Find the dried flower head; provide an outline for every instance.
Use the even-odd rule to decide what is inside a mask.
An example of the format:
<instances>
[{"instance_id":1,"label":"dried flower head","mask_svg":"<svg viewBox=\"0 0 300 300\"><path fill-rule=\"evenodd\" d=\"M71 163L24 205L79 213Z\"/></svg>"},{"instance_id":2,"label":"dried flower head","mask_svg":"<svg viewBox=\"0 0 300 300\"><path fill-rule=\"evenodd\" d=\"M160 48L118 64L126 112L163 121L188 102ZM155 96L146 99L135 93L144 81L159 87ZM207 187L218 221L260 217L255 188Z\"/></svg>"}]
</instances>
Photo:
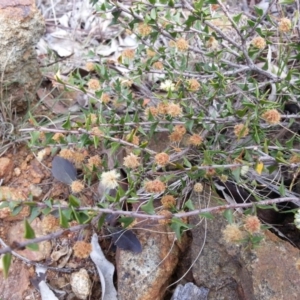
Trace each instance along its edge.
<instances>
[{"instance_id":1,"label":"dried flower head","mask_svg":"<svg viewBox=\"0 0 300 300\"><path fill-rule=\"evenodd\" d=\"M214 168L208 167L210 168L206 169L206 175L207 177L211 177L215 175L216 173L216 172Z\"/></svg>"},{"instance_id":2,"label":"dried flower head","mask_svg":"<svg viewBox=\"0 0 300 300\"><path fill-rule=\"evenodd\" d=\"M55 231L59 229L59 219L55 217L51 214L49 214L45 216L44 217L42 220L42 224L41 222L43 232L46 233L50 233Z\"/></svg>"},{"instance_id":3,"label":"dried flower head","mask_svg":"<svg viewBox=\"0 0 300 300\"><path fill-rule=\"evenodd\" d=\"M179 51L183 51L182 52L187 50L189 46L188 42L183 38L181 38L176 41L176 46Z\"/></svg>"},{"instance_id":4,"label":"dried flower head","mask_svg":"<svg viewBox=\"0 0 300 300\"><path fill-rule=\"evenodd\" d=\"M86 156L86 153L77 151L74 151L73 156L71 159L71 160L75 165L76 168L81 169Z\"/></svg>"},{"instance_id":5,"label":"dried flower head","mask_svg":"<svg viewBox=\"0 0 300 300\"><path fill-rule=\"evenodd\" d=\"M80 258L87 258L90 254L92 250L92 245L83 241L78 241L73 245L74 256Z\"/></svg>"},{"instance_id":6,"label":"dried flower head","mask_svg":"<svg viewBox=\"0 0 300 300\"><path fill-rule=\"evenodd\" d=\"M164 66L162 62L158 61L154 63L152 64L154 65L152 65L154 69L160 70L164 69Z\"/></svg>"},{"instance_id":7,"label":"dried flower head","mask_svg":"<svg viewBox=\"0 0 300 300\"><path fill-rule=\"evenodd\" d=\"M269 110L268 110L262 114L262 117L267 123L272 124L276 124L280 123L281 118L281 114L275 109L271 109Z\"/></svg>"},{"instance_id":8,"label":"dried flower head","mask_svg":"<svg viewBox=\"0 0 300 300\"><path fill-rule=\"evenodd\" d=\"M173 129L174 132L177 132L181 134L182 135L184 135L186 133L186 129L184 125L176 125Z\"/></svg>"},{"instance_id":9,"label":"dried flower head","mask_svg":"<svg viewBox=\"0 0 300 300\"><path fill-rule=\"evenodd\" d=\"M107 104L110 100L110 95L106 93L104 93L101 95L101 99L100 99L102 103Z\"/></svg>"},{"instance_id":10,"label":"dried flower head","mask_svg":"<svg viewBox=\"0 0 300 300\"><path fill-rule=\"evenodd\" d=\"M198 91L200 88L200 84L196 79L192 78L193 79L189 79L188 82L188 87L190 91Z\"/></svg>"},{"instance_id":11,"label":"dried flower head","mask_svg":"<svg viewBox=\"0 0 300 300\"><path fill-rule=\"evenodd\" d=\"M171 116L172 117L177 117L181 115L182 113L182 109L179 104L176 104L172 102L168 104L166 108L167 112L167 114Z\"/></svg>"},{"instance_id":12,"label":"dried flower head","mask_svg":"<svg viewBox=\"0 0 300 300\"><path fill-rule=\"evenodd\" d=\"M292 155L289 159L289 163L293 163L295 164L300 163L300 155L296 153L292 154Z\"/></svg>"},{"instance_id":13,"label":"dried flower head","mask_svg":"<svg viewBox=\"0 0 300 300\"><path fill-rule=\"evenodd\" d=\"M247 136L249 132L249 130L247 126L243 124L236 124L234 128L234 132L236 137L241 138Z\"/></svg>"},{"instance_id":14,"label":"dried flower head","mask_svg":"<svg viewBox=\"0 0 300 300\"><path fill-rule=\"evenodd\" d=\"M193 134L193 135L189 137L188 142L191 145L198 146L202 144L203 140L203 139L200 135L196 134Z\"/></svg>"},{"instance_id":15,"label":"dried flower head","mask_svg":"<svg viewBox=\"0 0 300 300\"><path fill-rule=\"evenodd\" d=\"M147 56L150 58L154 57L156 55L155 51L151 50L152 49L147 49L146 52Z\"/></svg>"},{"instance_id":16,"label":"dried flower head","mask_svg":"<svg viewBox=\"0 0 300 300\"><path fill-rule=\"evenodd\" d=\"M157 179L152 181L147 181L144 183L145 191L149 193L160 193L164 192L166 188L165 184L161 181Z\"/></svg>"},{"instance_id":17,"label":"dried flower head","mask_svg":"<svg viewBox=\"0 0 300 300\"><path fill-rule=\"evenodd\" d=\"M77 193L81 192L84 188L84 184L78 180L74 181L70 184L72 185L70 186L73 193Z\"/></svg>"},{"instance_id":18,"label":"dried flower head","mask_svg":"<svg viewBox=\"0 0 300 300\"><path fill-rule=\"evenodd\" d=\"M173 142L180 142L182 140L183 136L181 133L174 131L169 135L169 138L172 143Z\"/></svg>"},{"instance_id":19,"label":"dried flower head","mask_svg":"<svg viewBox=\"0 0 300 300\"><path fill-rule=\"evenodd\" d=\"M89 89L94 90L99 90L100 88L100 84L99 80L95 79L90 79L87 84Z\"/></svg>"},{"instance_id":20,"label":"dried flower head","mask_svg":"<svg viewBox=\"0 0 300 300\"><path fill-rule=\"evenodd\" d=\"M252 41L252 43L254 47L259 49L261 50L265 48L266 47L266 43L265 39L259 36L257 37L255 37Z\"/></svg>"},{"instance_id":21,"label":"dried flower head","mask_svg":"<svg viewBox=\"0 0 300 300\"><path fill-rule=\"evenodd\" d=\"M93 127L92 129L91 127L90 133L94 136L100 137L104 134L103 133L99 128L100 127Z\"/></svg>"},{"instance_id":22,"label":"dried flower head","mask_svg":"<svg viewBox=\"0 0 300 300\"><path fill-rule=\"evenodd\" d=\"M199 193L201 193L203 191L203 187L202 183L198 182L196 183L195 184L193 188L194 192Z\"/></svg>"},{"instance_id":23,"label":"dried flower head","mask_svg":"<svg viewBox=\"0 0 300 300\"><path fill-rule=\"evenodd\" d=\"M139 144L139 137L135 135L128 134L126 137L126 141L127 141L133 144L138 146Z\"/></svg>"},{"instance_id":24,"label":"dried flower head","mask_svg":"<svg viewBox=\"0 0 300 300\"><path fill-rule=\"evenodd\" d=\"M164 219L160 219L159 218L158 223L162 225L167 225L171 223L172 216L173 216L171 212L167 210L162 210L157 213L157 214L165 217Z\"/></svg>"},{"instance_id":25,"label":"dried flower head","mask_svg":"<svg viewBox=\"0 0 300 300\"><path fill-rule=\"evenodd\" d=\"M158 109L156 107L152 106L148 107L145 109L145 114L148 118L150 115L150 114L154 117L158 115Z\"/></svg>"},{"instance_id":26,"label":"dried flower head","mask_svg":"<svg viewBox=\"0 0 300 300\"><path fill-rule=\"evenodd\" d=\"M118 179L120 178L120 174L117 173L116 170L110 170L112 171L104 172L101 175L101 183L105 188L109 189L113 189L117 187L118 187Z\"/></svg>"},{"instance_id":27,"label":"dried flower head","mask_svg":"<svg viewBox=\"0 0 300 300\"><path fill-rule=\"evenodd\" d=\"M97 123L97 115L93 113L92 113L88 115L88 119L89 117L91 121L91 125L92 123L93 125Z\"/></svg>"},{"instance_id":28,"label":"dried flower head","mask_svg":"<svg viewBox=\"0 0 300 300\"><path fill-rule=\"evenodd\" d=\"M234 224L228 224L224 230L222 232L224 240L228 243L236 243L242 240L243 238L243 234L238 225Z\"/></svg>"},{"instance_id":29,"label":"dried flower head","mask_svg":"<svg viewBox=\"0 0 300 300\"><path fill-rule=\"evenodd\" d=\"M161 152L163 153L159 153L155 155L155 163L161 166L164 166L169 163L169 159L170 159L169 155L167 153Z\"/></svg>"},{"instance_id":30,"label":"dried flower head","mask_svg":"<svg viewBox=\"0 0 300 300\"><path fill-rule=\"evenodd\" d=\"M123 165L128 168L133 169L138 168L136 167L140 166L140 161L139 163L140 158L136 155L132 153L130 153L130 154L125 157L124 156L124 161Z\"/></svg>"},{"instance_id":31,"label":"dried flower head","mask_svg":"<svg viewBox=\"0 0 300 300\"><path fill-rule=\"evenodd\" d=\"M165 91L174 91L175 89L175 85L171 80L167 80L163 82L162 82L160 86L160 90L161 89Z\"/></svg>"},{"instance_id":32,"label":"dried flower head","mask_svg":"<svg viewBox=\"0 0 300 300\"><path fill-rule=\"evenodd\" d=\"M149 35L152 31L152 28L147 24L143 23L139 23L138 28L138 32L139 32L141 36L145 36Z\"/></svg>"},{"instance_id":33,"label":"dried flower head","mask_svg":"<svg viewBox=\"0 0 300 300\"><path fill-rule=\"evenodd\" d=\"M174 197L171 195L166 195L164 196L163 196L161 200L161 205L162 203L163 207L167 209L170 208L174 207L176 205L176 201Z\"/></svg>"},{"instance_id":34,"label":"dried flower head","mask_svg":"<svg viewBox=\"0 0 300 300\"><path fill-rule=\"evenodd\" d=\"M135 50L133 49L127 49L122 52L122 57L129 59L133 59L135 55Z\"/></svg>"},{"instance_id":35,"label":"dried flower head","mask_svg":"<svg viewBox=\"0 0 300 300\"><path fill-rule=\"evenodd\" d=\"M102 161L99 155L95 155L91 157L88 160L87 166L89 170L93 170L93 168L97 168L101 166L102 165Z\"/></svg>"},{"instance_id":36,"label":"dried flower head","mask_svg":"<svg viewBox=\"0 0 300 300\"><path fill-rule=\"evenodd\" d=\"M261 227L261 223L257 216L247 215L244 221L244 226L245 230L252 234L255 233L260 232Z\"/></svg>"},{"instance_id":37,"label":"dried flower head","mask_svg":"<svg viewBox=\"0 0 300 300\"><path fill-rule=\"evenodd\" d=\"M219 44L217 40L216 41L215 37L211 36L206 43L206 47L212 50L214 50L218 49Z\"/></svg>"},{"instance_id":38,"label":"dried flower head","mask_svg":"<svg viewBox=\"0 0 300 300\"><path fill-rule=\"evenodd\" d=\"M290 20L286 18L281 18L279 22L278 27L279 31L283 33L289 32L291 30L292 26L291 20Z\"/></svg>"},{"instance_id":39,"label":"dried flower head","mask_svg":"<svg viewBox=\"0 0 300 300\"><path fill-rule=\"evenodd\" d=\"M87 62L86 65L86 69L91 72L92 71L96 70L95 69L95 66L93 62Z\"/></svg>"},{"instance_id":40,"label":"dried flower head","mask_svg":"<svg viewBox=\"0 0 300 300\"><path fill-rule=\"evenodd\" d=\"M159 103L157 106L158 115L159 114L163 115L167 114L168 106L168 104L164 103Z\"/></svg>"},{"instance_id":41,"label":"dried flower head","mask_svg":"<svg viewBox=\"0 0 300 300\"><path fill-rule=\"evenodd\" d=\"M59 152L59 156L71 161L72 161L72 159L74 152L72 150L68 149L61 149L60 154Z\"/></svg>"}]
</instances>

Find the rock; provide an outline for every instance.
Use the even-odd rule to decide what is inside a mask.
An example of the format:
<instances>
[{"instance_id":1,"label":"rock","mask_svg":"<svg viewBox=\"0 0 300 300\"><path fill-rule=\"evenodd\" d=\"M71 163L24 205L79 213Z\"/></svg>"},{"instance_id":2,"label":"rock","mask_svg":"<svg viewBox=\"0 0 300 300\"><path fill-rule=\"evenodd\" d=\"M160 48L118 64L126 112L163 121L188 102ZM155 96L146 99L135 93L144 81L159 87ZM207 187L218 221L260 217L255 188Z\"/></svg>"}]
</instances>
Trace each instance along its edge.
<instances>
[{"instance_id":1,"label":"rock","mask_svg":"<svg viewBox=\"0 0 300 300\"><path fill-rule=\"evenodd\" d=\"M278 300L289 299L299 299L300 291L300 277L295 265L296 261L300 255L300 251L287 242L279 238L268 230L264 234L264 240L260 242L259 246L253 249L249 247L226 244L222 237L222 231L228 223L225 219L222 214L215 214L215 218L211 220L207 219L199 224L199 217L197 216L190 218L191 223L199 225L192 230L193 240L191 249L192 259L195 262L192 270L196 285L208 288L210 291L207 299L214 299L267 300L274 299ZM212 206L220 205L220 200L212 196L211 199L202 198L202 208L204 202ZM192 195L191 198L194 204L195 208L199 207L199 197Z\"/></svg>"},{"instance_id":2,"label":"rock","mask_svg":"<svg viewBox=\"0 0 300 300\"><path fill-rule=\"evenodd\" d=\"M49 258L52 249L50 241L44 241L38 244L40 249L37 251L33 251L26 248L27 249L21 250L16 250L16 252L23 256L32 261L40 261ZM8 231L7 236L8 244L11 245L15 243L16 242L21 243L25 241L24 236L24 222L22 221L23 222L18 222L13 225ZM43 235L42 229L42 225L41 221L37 218L31 222L31 226L35 233L35 237L39 237Z\"/></svg>"},{"instance_id":3,"label":"rock","mask_svg":"<svg viewBox=\"0 0 300 300\"><path fill-rule=\"evenodd\" d=\"M190 282L184 285L179 285L177 286L171 299L172 300L188 300L193 299L202 300L206 300L208 295L209 291L208 289L202 287L200 288L193 284L193 283Z\"/></svg>"},{"instance_id":4,"label":"rock","mask_svg":"<svg viewBox=\"0 0 300 300\"><path fill-rule=\"evenodd\" d=\"M10 159L5 157L1 157L3 158L0 158L0 179L3 179L4 183L6 183L11 179L13 172L13 161Z\"/></svg>"},{"instance_id":5,"label":"rock","mask_svg":"<svg viewBox=\"0 0 300 300\"><path fill-rule=\"evenodd\" d=\"M7 0L3 0L0 4L0 38L1 42L0 47L0 72L4 79L1 86L1 94L4 98L0 100L6 102L7 106L18 111L24 111L27 107L28 103L34 99L36 90L42 78L39 68L34 47L41 37L45 30L45 24L42 16L36 7L35 0L17 0L13 1Z\"/></svg>"},{"instance_id":6,"label":"rock","mask_svg":"<svg viewBox=\"0 0 300 300\"><path fill-rule=\"evenodd\" d=\"M5 300L6 299L15 300L24 299L25 294L28 290L30 284L29 277L30 279L30 274L25 265L21 261L17 260L11 264L9 271L8 278L4 279L2 271L0 274L0 291L1 299Z\"/></svg>"},{"instance_id":7,"label":"rock","mask_svg":"<svg viewBox=\"0 0 300 300\"><path fill-rule=\"evenodd\" d=\"M164 225L151 225L151 231L141 229L136 232L138 238L141 243L143 251L138 254L123 250L118 248L116 260L117 264L118 284L118 297L123 300L157 300L164 299L165 290L170 281L170 277L177 265L179 253L179 247L173 241L175 237L173 232L168 232L168 228Z\"/></svg>"},{"instance_id":8,"label":"rock","mask_svg":"<svg viewBox=\"0 0 300 300\"><path fill-rule=\"evenodd\" d=\"M76 296L77 298L82 299L88 299L86 298L90 295L91 289L91 282L87 272L85 269L80 269L79 271L71 274L71 277L70 282L72 290Z\"/></svg>"}]
</instances>

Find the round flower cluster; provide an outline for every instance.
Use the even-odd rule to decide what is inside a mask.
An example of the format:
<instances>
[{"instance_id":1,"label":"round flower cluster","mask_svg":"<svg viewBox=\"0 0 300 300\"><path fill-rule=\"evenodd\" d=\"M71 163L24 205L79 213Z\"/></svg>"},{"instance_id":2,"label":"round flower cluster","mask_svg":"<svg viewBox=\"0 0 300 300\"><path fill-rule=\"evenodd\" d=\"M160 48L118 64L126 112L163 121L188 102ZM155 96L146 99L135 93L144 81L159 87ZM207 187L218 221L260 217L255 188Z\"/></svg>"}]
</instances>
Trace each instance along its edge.
<instances>
[{"instance_id":1,"label":"round flower cluster","mask_svg":"<svg viewBox=\"0 0 300 300\"><path fill-rule=\"evenodd\" d=\"M286 18L281 18L278 25L278 28L280 32L285 33L290 31L292 27L291 20L290 20Z\"/></svg>"},{"instance_id":2,"label":"round flower cluster","mask_svg":"<svg viewBox=\"0 0 300 300\"><path fill-rule=\"evenodd\" d=\"M94 90L99 90L100 88L100 84L99 80L95 79L90 79L87 84L89 89Z\"/></svg>"},{"instance_id":3,"label":"round flower cluster","mask_svg":"<svg viewBox=\"0 0 300 300\"><path fill-rule=\"evenodd\" d=\"M243 232L242 232L237 224L228 224L224 230L222 232L224 240L228 243L236 243L242 240L243 238Z\"/></svg>"},{"instance_id":4,"label":"round flower cluster","mask_svg":"<svg viewBox=\"0 0 300 300\"><path fill-rule=\"evenodd\" d=\"M81 192L84 188L84 184L81 182L77 180L76 180L72 182L70 186L73 193L77 193Z\"/></svg>"},{"instance_id":5,"label":"round flower cluster","mask_svg":"<svg viewBox=\"0 0 300 300\"><path fill-rule=\"evenodd\" d=\"M80 258L87 258L90 254L92 250L92 245L83 241L78 241L73 245L74 256Z\"/></svg>"},{"instance_id":6,"label":"round flower cluster","mask_svg":"<svg viewBox=\"0 0 300 300\"><path fill-rule=\"evenodd\" d=\"M130 153L130 154L125 157L124 156L124 161L123 165L128 168L133 169L138 168L136 167L140 166L140 161L139 163L140 158L134 154L132 153Z\"/></svg>"},{"instance_id":7,"label":"round flower cluster","mask_svg":"<svg viewBox=\"0 0 300 300\"><path fill-rule=\"evenodd\" d=\"M262 114L262 118L268 123L273 125L276 124L280 123L281 118L281 114L275 109L271 109L269 110L268 110Z\"/></svg>"},{"instance_id":8,"label":"round flower cluster","mask_svg":"<svg viewBox=\"0 0 300 300\"><path fill-rule=\"evenodd\" d=\"M192 78L193 79L189 79L188 82L188 87L190 91L198 91L200 88L200 84L196 79Z\"/></svg>"},{"instance_id":9,"label":"round flower cluster","mask_svg":"<svg viewBox=\"0 0 300 300\"><path fill-rule=\"evenodd\" d=\"M148 24L140 23L138 26L138 31L141 35L142 36L146 36L150 34L152 30L152 29Z\"/></svg>"},{"instance_id":10,"label":"round flower cluster","mask_svg":"<svg viewBox=\"0 0 300 300\"><path fill-rule=\"evenodd\" d=\"M144 183L145 191L149 193L160 193L164 192L166 188L165 184L161 181L157 179L152 181L147 181Z\"/></svg>"},{"instance_id":11,"label":"round flower cluster","mask_svg":"<svg viewBox=\"0 0 300 300\"><path fill-rule=\"evenodd\" d=\"M186 130L184 126L185 125L176 125L173 129L173 131L169 136L170 141L173 142L179 142L181 141L183 137L186 132Z\"/></svg>"},{"instance_id":12,"label":"round flower cluster","mask_svg":"<svg viewBox=\"0 0 300 300\"><path fill-rule=\"evenodd\" d=\"M164 66L162 62L158 61L154 63L152 64L154 65L152 65L154 69L160 70L164 69Z\"/></svg>"},{"instance_id":13,"label":"round flower cluster","mask_svg":"<svg viewBox=\"0 0 300 300\"><path fill-rule=\"evenodd\" d=\"M122 52L122 57L129 59L133 59L135 55L135 50L133 49L127 49Z\"/></svg>"},{"instance_id":14,"label":"round flower cluster","mask_svg":"<svg viewBox=\"0 0 300 300\"><path fill-rule=\"evenodd\" d=\"M265 48L266 47L266 43L265 39L259 36L257 37L255 37L252 41L252 43L254 47L259 49L261 50Z\"/></svg>"},{"instance_id":15,"label":"round flower cluster","mask_svg":"<svg viewBox=\"0 0 300 300\"><path fill-rule=\"evenodd\" d=\"M105 188L109 189L113 189L117 187L118 187L118 179L120 178L120 174L117 173L116 170L110 170L112 171L103 172L101 175L101 183Z\"/></svg>"},{"instance_id":16,"label":"round flower cluster","mask_svg":"<svg viewBox=\"0 0 300 300\"><path fill-rule=\"evenodd\" d=\"M183 52L187 50L189 46L188 42L183 38L181 38L176 41L176 46L178 50Z\"/></svg>"},{"instance_id":17,"label":"round flower cluster","mask_svg":"<svg viewBox=\"0 0 300 300\"><path fill-rule=\"evenodd\" d=\"M243 124L236 124L234 128L234 132L236 137L241 138L247 136L249 132L249 130L247 126Z\"/></svg>"},{"instance_id":18,"label":"round flower cluster","mask_svg":"<svg viewBox=\"0 0 300 300\"><path fill-rule=\"evenodd\" d=\"M198 182L197 184L196 182L193 188L194 192L199 193L201 193L203 191L203 187L202 183Z\"/></svg>"},{"instance_id":19,"label":"round flower cluster","mask_svg":"<svg viewBox=\"0 0 300 300\"><path fill-rule=\"evenodd\" d=\"M174 207L176 205L176 201L174 197L171 195L166 195L162 197L161 202L164 208L168 208L166 209Z\"/></svg>"},{"instance_id":20,"label":"round flower cluster","mask_svg":"<svg viewBox=\"0 0 300 300\"><path fill-rule=\"evenodd\" d=\"M190 145L197 146L201 145L203 141L203 139L200 135L196 134L193 134L193 135L189 137L188 142Z\"/></svg>"},{"instance_id":21,"label":"round flower cluster","mask_svg":"<svg viewBox=\"0 0 300 300\"><path fill-rule=\"evenodd\" d=\"M261 227L261 223L257 216L249 215L245 218L244 222L244 226L245 230L252 234L260 232Z\"/></svg>"},{"instance_id":22,"label":"round flower cluster","mask_svg":"<svg viewBox=\"0 0 300 300\"><path fill-rule=\"evenodd\" d=\"M169 163L169 159L170 159L168 154L163 152L161 153L159 153L155 155L155 163L161 166L164 166Z\"/></svg>"},{"instance_id":23,"label":"round flower cluster","mask_svg":"<svg viewBox=\"0 0 300 300\"><path fill-rule=\"evenodd\" d=\"M49 214L43 217L41 225L42 225L42 229L45 234L53 232L59 229L59 219L55 217L51 214Z\"/></svg>"}]
</instances>

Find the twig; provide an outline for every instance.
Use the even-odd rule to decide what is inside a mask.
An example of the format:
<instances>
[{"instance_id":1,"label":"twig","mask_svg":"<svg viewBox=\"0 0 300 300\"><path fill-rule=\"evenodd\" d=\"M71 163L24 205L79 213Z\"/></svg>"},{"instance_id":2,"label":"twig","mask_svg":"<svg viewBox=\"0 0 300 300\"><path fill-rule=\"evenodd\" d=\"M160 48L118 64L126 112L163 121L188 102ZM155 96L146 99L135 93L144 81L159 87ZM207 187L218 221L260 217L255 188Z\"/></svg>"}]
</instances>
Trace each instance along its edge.
<instances>
[{"instance_id":1,"label":"twig","mask_svg":"<svg viewBox=\"0 0 300 300\"><path fill-rule=\"evenodd\" d=\"M251 207L257 205L261 206L268 205L285 202L299 201L300 198L296 197L282 197L284 198L279 198L267 200L256 202L237 204L224 205L195 210L190 212L178 213L173 214L172 217L179 218L187 217L199 214L208 212L212 213L230 209L246 208ZM73 232L78 231L90 225L88 224L82 224L64 230L60 230L50 234L21 243L20 243L13 247L6 247L0 250L0 254L11 252L17 249L23 248L33 243L38 243L44 241L49 240L60 237L63 234L67 232ZM150 215L143 213L138 213L129 211L115 210L107 208L89 207L85 207L83 208L79 208L76 210L91 210L98 211L103 213L107 213L125 215L138 218L142 218L156 220L165 219L166 217L159 215ZM70 207L65 207L59 206L61 209Z\"/></svg>"}]
</instances>

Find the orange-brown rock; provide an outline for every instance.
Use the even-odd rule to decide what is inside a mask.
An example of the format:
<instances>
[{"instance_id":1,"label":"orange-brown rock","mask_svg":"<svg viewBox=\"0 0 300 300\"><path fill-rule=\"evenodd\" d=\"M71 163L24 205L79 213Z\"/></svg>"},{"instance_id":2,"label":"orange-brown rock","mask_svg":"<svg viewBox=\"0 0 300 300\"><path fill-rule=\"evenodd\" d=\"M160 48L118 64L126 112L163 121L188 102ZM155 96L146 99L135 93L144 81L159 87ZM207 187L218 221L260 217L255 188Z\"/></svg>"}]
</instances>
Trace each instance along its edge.
<instances>
[{"instance_id":1,"label":"orange-brown rock","mask_svg":"<svg viewBox=\"0 0 300 300\"><path fill-rule=\"evenodd\" d=\"M4 157L0 158L0 179L3 179L3 182L6 183L11 179L13 172L13 166L14 168L13 161L9 158Z\"/></svg>"}]
</instances>

